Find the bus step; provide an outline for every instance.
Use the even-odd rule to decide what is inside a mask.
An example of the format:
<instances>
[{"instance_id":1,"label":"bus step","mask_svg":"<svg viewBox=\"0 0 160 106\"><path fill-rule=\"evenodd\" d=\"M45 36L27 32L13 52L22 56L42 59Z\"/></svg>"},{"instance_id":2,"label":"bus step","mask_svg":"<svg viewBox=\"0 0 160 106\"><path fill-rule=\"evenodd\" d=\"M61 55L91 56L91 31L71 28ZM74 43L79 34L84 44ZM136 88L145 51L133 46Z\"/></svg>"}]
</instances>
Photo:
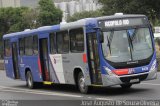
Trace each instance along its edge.
<instances>
[{"instance_id":1,"label":"bus step","mask_svg":"<svg viewBox=\"0 0 160 106\"><path fill-rule=\"evenodd\" d=\"M49 85L53 84L53 82L45 81L42 83L45 85Z\"/></svg>"}]
</instances>

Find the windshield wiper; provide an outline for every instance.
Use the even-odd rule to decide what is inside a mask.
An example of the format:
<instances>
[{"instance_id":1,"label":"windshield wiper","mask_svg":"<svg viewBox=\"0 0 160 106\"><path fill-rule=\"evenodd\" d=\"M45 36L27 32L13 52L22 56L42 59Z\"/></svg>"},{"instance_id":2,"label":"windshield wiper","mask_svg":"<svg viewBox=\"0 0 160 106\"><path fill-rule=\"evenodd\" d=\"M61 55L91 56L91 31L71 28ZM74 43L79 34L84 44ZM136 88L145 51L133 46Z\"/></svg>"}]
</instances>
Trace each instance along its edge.
<instances>
[{"instance_id":1,"label":"windshield wiper","mask_svg":"<svg viewBox=\"0 0 160 106\"><path fill-rule=\"evenodd\" d=\"M135 38L135 36L137 32L137 28L135 28L135 30L132 36L131 40L133 41Z\"/></svg>"},{"instance_id":2,"label":"windshield wiper","mask_svg":"<svg viewBox=\"0 0 160 106\"><path fill-rule=\"evenodd\" d=\"M111 53L111 46L110 48L111 44L113 37L114 31L111 31L111 33L108 39L108 35L107 37L108 45L107 46L109 47L110 55Z\"/></svg>"},{"instance_id":3,"label":"windshield wiper","mask_svg":"<svg viewBox=\"0 0 160 106\"><path fill-rule=\"evenodd\" d=\"M131 36L130 34L127 30L127 33L129 37L129 42L131 46L132 50L133 50L133 41L135 38L136 32L137 34L137 29L135 29L133 34Z\"/></svg>"},{"instance_id":4,"label":"windshield wiper","mask_svg":"<svg viewBox=\"0 0 160 106\"><path fill-rule=\"evenodd\" d=\"M129 36L129 45L130 43L132 50L133 48L132 38L131 38L129 34L128 38Z\"/></svg>"}]
</instances>

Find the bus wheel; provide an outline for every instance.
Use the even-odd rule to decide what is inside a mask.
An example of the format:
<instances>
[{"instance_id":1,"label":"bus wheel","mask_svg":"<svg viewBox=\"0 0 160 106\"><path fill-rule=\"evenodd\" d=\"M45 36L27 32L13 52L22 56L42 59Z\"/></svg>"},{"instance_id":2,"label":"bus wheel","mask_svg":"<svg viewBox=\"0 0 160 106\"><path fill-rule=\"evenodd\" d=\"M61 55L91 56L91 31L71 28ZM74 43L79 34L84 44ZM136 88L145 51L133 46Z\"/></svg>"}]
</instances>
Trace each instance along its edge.
<instances>
[{"instance_id":1,"label":"bus wheel","mask_svg":"<svg viewBox=\"0 0 160 106\"><path fill-rule=\"evenodd\" d=\"M30 71L28 71L26 75L26 83L28 87L28 88L33 89L35 86L35 81L34 83L32 75Z\"/></svg>"},{"instance_id":2,"label":"bus wheel","mask_svg":"<svg viewBox=\"0 0 160 106\"><path fill-rule=\"evenodd\" d=\"M120 86L124 89L128 89L131 88L132 84L121 84Z\"/></svg>"},{"instance_id":3,"label":"bus wheel","mask_svg":"<svg viewBox=\"0 0 160 106\"><path fill-rule=\"evenodd\" d=\"M82 72L79 72L78 77L78 87L81 93L87 94L89 90L89 87L85 84L85 80L84 76Z\"/></svg>"}]
</instances>

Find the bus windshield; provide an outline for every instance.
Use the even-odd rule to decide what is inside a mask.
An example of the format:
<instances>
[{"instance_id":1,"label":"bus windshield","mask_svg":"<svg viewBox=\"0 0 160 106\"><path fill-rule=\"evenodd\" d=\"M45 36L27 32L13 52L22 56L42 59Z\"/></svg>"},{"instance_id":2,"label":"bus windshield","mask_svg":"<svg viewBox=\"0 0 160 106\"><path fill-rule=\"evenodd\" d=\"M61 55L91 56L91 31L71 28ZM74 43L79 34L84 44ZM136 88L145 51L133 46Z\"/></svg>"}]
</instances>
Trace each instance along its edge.
<instances>
[{"instance_id":1,"label":"bus windshield","mask_svg":"<svg viewBox=\"0 0 160 106\"><path fill-rule=\"evenodd\" d=\"M134 29L120 30L115 30L103 32L104 36L104 41L102 44L103 53L106 60L113 62L123 62L136 61L146 59L150 57L153 53L153 49L151 37L150 33L149 28L132 28Z\"/></svg>"}]
</instances>

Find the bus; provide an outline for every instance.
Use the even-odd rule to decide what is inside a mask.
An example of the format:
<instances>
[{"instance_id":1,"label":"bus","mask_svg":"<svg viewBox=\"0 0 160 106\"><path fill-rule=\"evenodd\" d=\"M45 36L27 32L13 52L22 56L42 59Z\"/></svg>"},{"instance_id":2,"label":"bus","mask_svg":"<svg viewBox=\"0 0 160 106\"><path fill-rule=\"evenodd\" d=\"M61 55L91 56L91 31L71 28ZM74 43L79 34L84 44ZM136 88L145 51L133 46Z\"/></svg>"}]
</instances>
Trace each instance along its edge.
<instances>
[{"instance_id":1,"label":"bus","mask_svg":"<svg viewBox=\"0 0 160 106\"><path fill-rule=\"evenodd\" d=\"M9 78L22 80L26 82L27 86L32 89L36 87L40 84L67 84L76 85L81 93L88 93L91 87L98 86L109 86L120 85L124 89L130 88L134 84L138 84L142 81L151 80L156 79L157 75L157 70L156 53L154 43L154 38L152 30L150 23L148 19L145 15L131 14L115 14L115 15L92 18L88 18L79 20L74 22L66 23L62 23L58 25L40 27L40 28L13 33L4 35L3 37L4 43L4 62L5 66L6 74Z\"/></svg>"}]
</instances>

